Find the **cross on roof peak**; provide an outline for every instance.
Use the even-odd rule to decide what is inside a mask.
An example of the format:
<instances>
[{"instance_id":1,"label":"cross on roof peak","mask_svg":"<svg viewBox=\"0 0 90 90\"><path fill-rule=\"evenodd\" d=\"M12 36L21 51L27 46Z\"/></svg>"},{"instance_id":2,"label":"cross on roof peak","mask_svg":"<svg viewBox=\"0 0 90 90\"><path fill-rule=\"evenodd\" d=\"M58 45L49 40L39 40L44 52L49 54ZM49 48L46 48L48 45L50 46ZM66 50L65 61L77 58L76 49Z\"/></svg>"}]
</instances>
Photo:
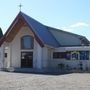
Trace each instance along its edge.
<instances>
[{"instance_id":1,"label":"cross on roof peak","mask_svg":"<svg viewBox=\"0 0 90 90\"><path fill-rule=\"evenodd\" d=\"M23 5L20 3L19 6L21 12L21 10Z\"/></svg>"}]
</instances>

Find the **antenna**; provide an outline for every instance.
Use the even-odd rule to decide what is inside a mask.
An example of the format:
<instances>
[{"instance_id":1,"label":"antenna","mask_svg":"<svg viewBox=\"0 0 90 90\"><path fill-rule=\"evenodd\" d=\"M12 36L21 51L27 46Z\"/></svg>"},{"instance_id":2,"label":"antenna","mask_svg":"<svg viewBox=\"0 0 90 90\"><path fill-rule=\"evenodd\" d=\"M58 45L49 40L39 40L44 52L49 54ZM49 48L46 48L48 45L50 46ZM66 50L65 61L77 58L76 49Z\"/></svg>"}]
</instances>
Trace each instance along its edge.
<instances>
[{"instance_id":1,"label":"antenna","mask_svg":"<svg viewBox=\"0 0 90 90\"><path fill-rule=\"evenodd\" d=\"M20 12L22 8L22 6L21 2L19 6Z\"/></svg>"}]
</instances>

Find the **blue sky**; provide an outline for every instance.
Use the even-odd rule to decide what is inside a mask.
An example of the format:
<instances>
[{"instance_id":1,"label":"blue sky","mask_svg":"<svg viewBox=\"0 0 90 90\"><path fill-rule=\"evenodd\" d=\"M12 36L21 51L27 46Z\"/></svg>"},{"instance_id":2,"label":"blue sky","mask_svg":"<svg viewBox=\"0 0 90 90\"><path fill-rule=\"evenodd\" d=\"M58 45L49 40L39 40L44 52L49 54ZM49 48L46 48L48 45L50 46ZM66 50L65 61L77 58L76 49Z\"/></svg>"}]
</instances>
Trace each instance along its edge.
<instances>
[{"instance_id":1,"label":"blue sky","mask_svg":"<svg viewBox=\"0 0 90 90\"><path fill-rule=\"evenodd\" d=\"M82 35L86 36L90 41L90 0L1 0L0 3L0 26L2 29L4 33L5 33L5 32L8 28L12 22L15 18L18 13L19 13L19 8L18 6L21 2L23 6L22 8L22 12L23 12L34 18L44 24L49 26L54 27L61 29L63 29L67 31Z\"/></svg>"}]
</instances>

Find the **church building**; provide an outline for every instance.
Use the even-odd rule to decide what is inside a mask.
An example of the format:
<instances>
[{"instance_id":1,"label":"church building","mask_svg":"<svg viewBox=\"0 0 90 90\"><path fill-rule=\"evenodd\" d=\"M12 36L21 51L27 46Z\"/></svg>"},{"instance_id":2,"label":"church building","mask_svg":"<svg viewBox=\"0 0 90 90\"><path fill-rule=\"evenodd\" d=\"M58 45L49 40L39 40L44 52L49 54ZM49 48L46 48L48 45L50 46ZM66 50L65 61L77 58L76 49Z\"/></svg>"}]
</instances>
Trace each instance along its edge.
<instances>
[{"instance_id":1,"label":"church building","mask_svg":"<svg viewBox=\"0 0 90 90\"><path fill-rule=\"evenodd\" d=\"M0 31L0 47L1 45L0 52L0 68L8 69L13 68L13 70L18 69L23 69L23 68L36 70L37 71L46 71L51 69L52 70L60 68L60 69L64 68L64 70L71 69L80 69L80 68L84 70L88 69L89 71L90 67L90 42L86 37L72 33L61 30L51 27L44 25L31 17L22 12L19 12L19 13L14 20L4 35Z\"/></svg>"}]
</instances>

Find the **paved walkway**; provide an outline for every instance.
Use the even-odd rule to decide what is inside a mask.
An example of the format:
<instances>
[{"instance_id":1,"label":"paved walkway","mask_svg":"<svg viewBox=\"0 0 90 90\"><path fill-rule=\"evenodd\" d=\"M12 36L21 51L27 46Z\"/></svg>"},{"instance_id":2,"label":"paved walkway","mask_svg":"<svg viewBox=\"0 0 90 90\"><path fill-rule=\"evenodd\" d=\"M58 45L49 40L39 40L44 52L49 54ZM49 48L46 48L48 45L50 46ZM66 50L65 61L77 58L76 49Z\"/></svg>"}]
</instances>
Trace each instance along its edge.
<instances>
[{"instance_id":1,"label":"paved walkway","mask_svg":"<svg viewBox=\"0 0 90 90\"><path fill-rule=\"evenodd\" d=\"M1 70L0 75L0 90L90 90L90 73L75 73L71 74L57 75L52 75L36 74L28 74L22 73L18 73L2 72Z\"/></svg>"}]
</instances>

